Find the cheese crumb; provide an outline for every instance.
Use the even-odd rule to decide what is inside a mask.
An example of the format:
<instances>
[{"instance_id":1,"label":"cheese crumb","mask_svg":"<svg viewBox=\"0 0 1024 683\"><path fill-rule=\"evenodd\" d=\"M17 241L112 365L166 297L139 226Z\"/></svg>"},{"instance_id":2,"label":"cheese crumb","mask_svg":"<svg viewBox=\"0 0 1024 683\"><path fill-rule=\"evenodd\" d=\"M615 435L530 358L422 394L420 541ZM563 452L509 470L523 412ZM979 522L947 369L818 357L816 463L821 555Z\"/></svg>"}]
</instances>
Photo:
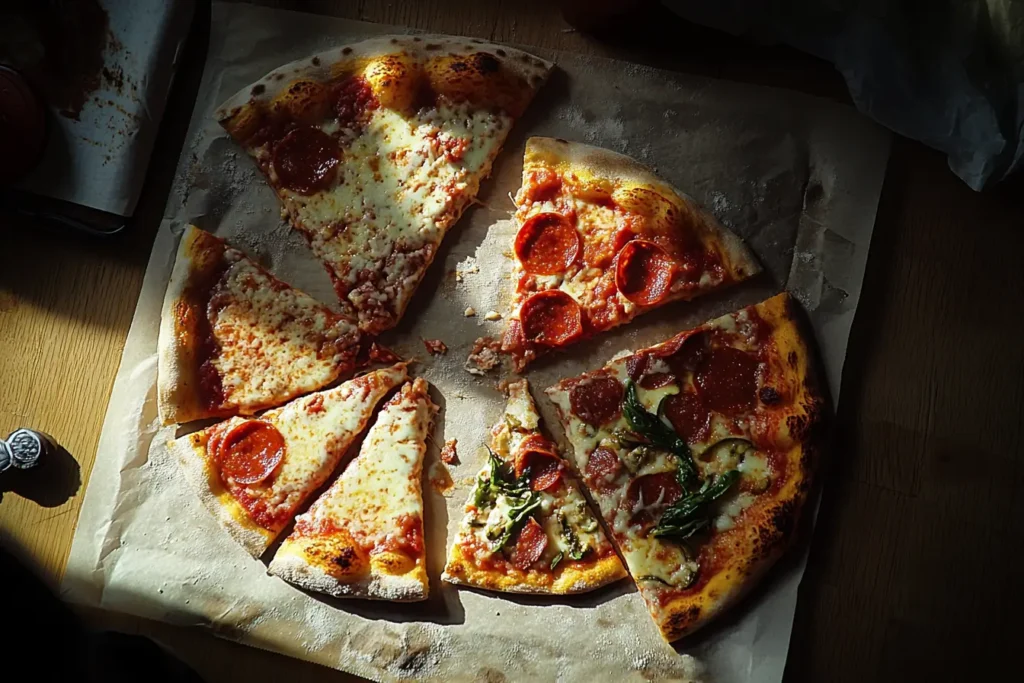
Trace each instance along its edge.
<instances>
[{"instance_id":1,"label":"cheese crumb","mask_svg":"<svg viewBox=\"0 0 1024 683\"><path fill-rule=\"evenodd\" d=\"M465 313L464 312L465 317L473 317L477 314L476 313L475 309L471 306L466 308Z\"/></svg>"},{"instance_id":2,"label":"cheese crumb","mask_svg":"<svg viewBox=\"0 0 1024 683\"><path fill-rule=\"evenodd\" d=\"M498 312L491 310L484 315L484 319L488 321L495 321L500 320L502 316Z\"/></svg>"}]
</instances>

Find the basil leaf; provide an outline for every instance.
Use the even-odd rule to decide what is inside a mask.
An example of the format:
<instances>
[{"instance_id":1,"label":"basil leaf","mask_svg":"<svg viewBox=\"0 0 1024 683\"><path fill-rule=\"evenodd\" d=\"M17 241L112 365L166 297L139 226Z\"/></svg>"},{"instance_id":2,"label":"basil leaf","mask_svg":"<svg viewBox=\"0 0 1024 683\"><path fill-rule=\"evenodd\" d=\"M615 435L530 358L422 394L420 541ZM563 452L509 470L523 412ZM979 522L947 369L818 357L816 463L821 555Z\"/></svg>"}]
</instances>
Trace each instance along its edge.
<instances>
[{"instance_id":1,"label":"basil leaf","mask_svg":"<svg viewBox=\"0 0 1024 683\"><path fill-rule=\"evenodd\" d=\"M623 406L623 413L632 430L646 439L652 445L674 454L678 460L677 478L685 490L699 478L691 456L690 450L685 441L670 427L663 422L658 416L647 411L639 400L635 383L627 382Z\"/></svg>"},{"instance_id":2,"label":"basil leaf","mask_svg":"<svg viewBox=\"0 0 1024 683\"><path fill-rule=\"evenodd\" d=\"M660 520L650 534L655 537L665 537L677 540L685 540L709 527L711 522L709 508L710 503L724 495L738 479L741 474L736 470L731 470L711 480L705 480L699 490L685 495L664 511Z\"/></svg>"},{"instance_id":3,"label":"basil leaf","mask_svg":"<svg viewBox=\"0 0 1024 683\"><path fill-rule=\"evenodd\" d=\"M559 551L552 560L550 564L550 569L553 571L563 558L563 552Z\"/></svg>"}]
</instances>

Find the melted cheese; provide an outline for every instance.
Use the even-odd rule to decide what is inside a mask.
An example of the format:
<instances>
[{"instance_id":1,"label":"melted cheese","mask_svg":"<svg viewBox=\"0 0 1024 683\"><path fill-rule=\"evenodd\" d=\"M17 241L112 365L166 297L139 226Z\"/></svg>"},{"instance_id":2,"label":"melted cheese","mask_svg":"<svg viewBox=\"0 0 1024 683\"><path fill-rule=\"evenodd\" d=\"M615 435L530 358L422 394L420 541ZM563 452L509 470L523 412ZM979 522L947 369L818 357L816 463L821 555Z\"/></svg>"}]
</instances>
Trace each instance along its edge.
<instances>
[{"instance_id":1,"label":"melted cheese","mask_svg":"<svg viewBox=\"0 0 1024 683\"><path fill-rule=\"evenodd\" d=\"M402 312L444 235L477 192L513 123L508 115L441 102L438 107L407 116L382 106L374 110L364 129L345 144L339 177L329 189L305 197L286 188L279 190L288 211L309 237L315 254L327 263L337 281L343 285L349 302L359 312L361 326L377 305ZM454 147L461 149L461 155L445 153ZM371 285L361 286L370 275Z\"/></svg>"},{"instance_id":2,"label":"melted cheese","mask_svg":"<svg viewBox=\"0 0 1024 683\"><path fill-rule=\"evenodd\" d=\"M343 527L355 536L369 539L369 545L381 542L395 529L397 519L407 516L422 518L421 471L427 436L435 408L425 392L425 383L418 379L413 385L406 385L401 392L387 403L368 433L358 455L331 486L311 507L309 511L298 518L307 528L315 528L324 522Z\"/></svg>"},{"instance_id":3,"label":"melted cheese","mask_svg":"<svg viewBox=\"0 0 1024 683\"><path fill-rule=\"evenodd\" d=\"M404 367L397 366L376 371L347 382L337 387L298 399L279 409L267 412L259 418L274 425L282 435L285 445L285 455L275 474L264 482L242 487L248 497L263 501L271 515L290 513L327 479L347 449L366 425L378 401L391 389L407 377ZM224 427L243 422L243 418L234 418Z\"/></svg>"},{"instance_id":4,"label":"melted cheese","mask_svg":"<svg viewBox=\"0 0 1024 683\"><path fill-rule=\"evenodd\" d=\"M220 378L225 406L261 405L276 397L288 397L324 386L337 377L345 352L355 340L356 329L352 324L337 317L311 297L295 289L284 287L251 261L233 250L228 250L228 256L235 255L237 259L225 273L211 294L211 331L221 350L211 360Z\"/></svg>"}]
</instances>

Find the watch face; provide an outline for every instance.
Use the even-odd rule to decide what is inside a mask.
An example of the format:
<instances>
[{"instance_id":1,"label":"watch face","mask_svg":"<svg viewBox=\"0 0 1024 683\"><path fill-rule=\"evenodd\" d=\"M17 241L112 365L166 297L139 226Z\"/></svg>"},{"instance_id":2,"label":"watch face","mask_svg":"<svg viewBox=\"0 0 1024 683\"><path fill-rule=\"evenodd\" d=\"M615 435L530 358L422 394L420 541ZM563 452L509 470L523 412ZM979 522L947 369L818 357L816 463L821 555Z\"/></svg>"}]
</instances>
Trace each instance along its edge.
<instances>
[{"instance_id":1,"label":"watch face","mask_svg":"<svg viewBox=\"0 0 1024 683\"><path fill-rule=\"evenodd\" d=\"M20 469L27 469L37 464L43 451L43 444L38 434L26 429L19 429L8 437L6 444L10 452L13 466Z\"/></svg>"},{"instance_id":2,"label":"watch face","mask_svg":"<svg viewBox=\"0 0 1024 683\"><path fill-rule=\"evenodd\" d=\"M28 173L37 163L41 155L46 132L45 110L40 99L19 73L7 67L0 66L0 121L5 122L0 128L0 157L8 161L0 166L0 185L14 182Z\"/></svg>"}]
</instances>

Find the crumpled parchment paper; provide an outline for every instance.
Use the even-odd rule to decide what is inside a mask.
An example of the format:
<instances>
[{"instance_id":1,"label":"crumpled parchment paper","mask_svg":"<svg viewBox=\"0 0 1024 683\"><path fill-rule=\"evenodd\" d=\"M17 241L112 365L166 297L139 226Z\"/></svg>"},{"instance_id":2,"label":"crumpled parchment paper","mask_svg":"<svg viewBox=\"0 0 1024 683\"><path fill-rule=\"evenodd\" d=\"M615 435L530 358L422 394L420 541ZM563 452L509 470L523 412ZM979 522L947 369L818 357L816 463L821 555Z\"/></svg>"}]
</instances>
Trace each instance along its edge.
<instances>
[{"instance_id":1,"label":"crumpled parchment paper","mask_svg":"<svg viewBox=\"0 0 1024 683\"><path fill-rule=\"evenodd\" d=\"M445 495L424 487L431 600L409 605L331 600L308 594L266 574L265 561L253 560L223 532L190 491L163 444L180 430L159 427L155 407L156 347L160 307L178 237L187 221L213 231L254 256L281 277L327 302L334 301L328 278L299 236L281 223L276 199L256 167L212 120L212 110L229 95L285 62L376 33L397 32L391 27L236 5L215 4L208 64L175 185L158 235L115 385L65 578L64 594L79 602L180 624L203 625L226 637L376 679L479 680L664 680L779 681L784 666L803 561L800 549L790 555L753 595L718 623L674 648L663 642L630 580L575 598L512 597L443 585L438 579L489 429L504 409L495 374L479 379L461 367L476 337L501 334L504 323L483 320L489 310L505 313L512 237L510 192L519 186L523 145L529 135L552 135L599 145L635 156L696 198L748 241L766 270L760 278L696 303L670 305L612 333L537 363L527 374L551 430L560 437L551 407L540 392L561 377L601 365L615 352L653 343L696 323L789 288L809 310L833 395L837 399L848 334L857 303L888 150L888 135L852 110L793 93L700 79L619 62L536 50L559 67L516 127L475 205L449 234L401 325L382 340L405 356L421 359L415 370L429 380L441 409L426 470L431 471L443 440L457 437L462 464L451 469L457 486ZM432 358L420 339L442 338L450 352ZM463 316L470 305L479 315Z\"/></svg>"}]
</instances>

